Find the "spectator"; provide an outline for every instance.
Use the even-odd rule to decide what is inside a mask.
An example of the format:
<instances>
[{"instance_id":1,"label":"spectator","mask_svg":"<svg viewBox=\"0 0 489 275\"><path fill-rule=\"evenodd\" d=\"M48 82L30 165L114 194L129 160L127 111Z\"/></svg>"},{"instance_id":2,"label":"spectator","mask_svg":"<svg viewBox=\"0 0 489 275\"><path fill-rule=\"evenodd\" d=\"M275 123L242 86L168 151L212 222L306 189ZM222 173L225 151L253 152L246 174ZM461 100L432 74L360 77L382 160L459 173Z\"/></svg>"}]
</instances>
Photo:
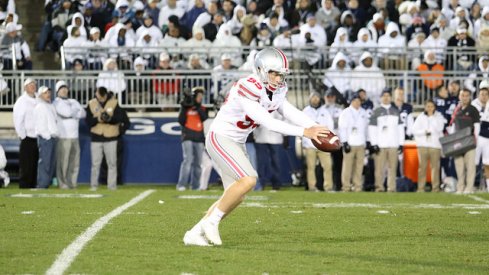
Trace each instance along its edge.
<instances>
[{"instance_id":1,"label":"spectator","mask_svg":"<svg viewBox=\"0 0 489 275\"><path fill-rule=\"evenodd\" d=\"M273 38L271 33L270 30L265 23L261 23L258 32L257 36L254 38L250 44L250 46L252 46L260 48L271 46L273 42Z\"/></svg>"},{"instance_id":2,"label":"spectator","mask_svg":"<svg viewBox=\"0 0 489 275\"><path fill-rule=\"evenodd\" d=\"M91 177L90 181L91 191L96 191L98 187L98 182L101 163L105 155L108 168L108 174L107 181L108 189L115 190L117 181L117 142L120 132L120 125L123 121L123 114L115 98L112 94L108 93L106 87L98 87L94 98L89 101L86 111L87 114L86 119L87 124L90 129L91 137Z\"/></svg>"},{"instance_id":3,"label":"spectator","mask_svg":"<svg viewBox=\"0 0 489 275\"><path fill-rule=\"evenodd\" d=\"M351 88L352 70L348 64L348 60L344 53L340 51L336 55L333 60L332 65L325 73L323 80L323 84L329 88L327 89L332 89L340 92L343 96L347 96L346 94Z\"/></svg>"},{"instance_id":4,"label":"spectator","mask_svg":"<svg viewBox=\"0 0 489 275\"><path fill-rule=\"evenodd\" d=\"M382 14L380 12L373 14L373 19L368 23L366 27L370 33L371 37L373 38L371 38L376 44L378 40L378 39L385 34L385 21Z\"/></svg>"},{"instance_id":5,"label":"spectator","mask_svg":"<svg viewBox=\"0 0 489 275\"><path fill-rule=\"evenodd\" d=\"M86 3L85 7L87 10L91 10L91 15L89 24L91 28L96 27L101 31L101 38L105 34L103 31L105 28L106 24L110 22L112 13L115 7L114 4L109 1L99 0L91 0ZM87 20L84 21L88 22Z\"/></svg>"},{"instance_id":6,"label":"spectator","mask_svg":"<svg viewBox=\"0 0 489 275\"><path fill-rule=\"evenodd\" d=\"M340 139L343 145L343 160L341 173L342 191L347 192L352 191L359 192L363 190L362 181L363 163L364 163L368 124L368 114L361 106L361 100L358 93L353 93L350 106L342 111L339 118L338 125L339 131L338 131Z\"/></svg>"},{"instance_id":7,"label":"spectator","mask_svg":"<svg viewBox=\"0 0 489 275\"><path fill-rule=\"evenodd\" d=\"M346 104L346 100L343 98L338 100L339 94L333 90L329 90L324 97L325 103L322 108L324 108L328 111L332 118L334 127L328 129L332 129L336 133L338 133L338 123L339 117L344 107L337 102L341 102ZM342 163L342 159L343 155L341 150L339 151L335 151L331 153L332 165L333 190L341 190L341 179Z\"/></svg>"},{"instance_id":8,"label":"spectator","mask_svg":"<svg viewBox=\"0 0 489 275\"><path fill-rule=\"evenodd\" d=\"M482 161L484 168L484 174L486 186L486 190L489 190L489 126L489 104L487 104L489 97L489 82L486 80L480 82L479 88L480 116L480 132L477 138L476 166L480 163L480 159L482 154ZM472 103L475 107L474 101Z\"/></svg>"},{"instance_id":9,"label":"spectator","mask_svg":"<svg viewBox=\"0 0 489 275\"><path fill-rule=\"evenodd\" d=\"M220 53L214 58L218 60L223 53L229 54L231 58L231 62L233 66L238 67L243 63L241 56L242 54L242 46L241 42L238 37L234 36L231 31L229 25L225 24L221 26L213 43L213 48Z\"/></svg>"},{"instance_id":10,"label":"spectator","mask_svg":"<svg viewBox=\"0 0 489 275\"><path fill-rule=\"evenodd\" d=\"M153 24L156 26L160 26L159 22L158 21L160 12L160 8L158 6L160 0L147 0L146 3L145 12L149 14L149 15L153 20Z\"/></svg>"},{"instance_id":11,"label":"spectator","mask_svg":"<svg viewBox=\"0 0 489 275\"><path fill-rule=\"evenodd\" d=\"M146 68L147 62L141 57L137 57L134 61L134 68L132 72L126 76L127 80L127 89L128 93L129 101L137 105L145 105L153 102L153 95L151 85L151 80L147 79ZM140 111L145 109L137 109Z\"/></svg>"},{"instance_id":12,"label":"spectator","mask_svg":"<svg viewBox=\"0 0 489 275\"><path fill-rule=\"evenodd\" d=\"M344 53L346 58L347 58L347 63L351 63L348 57L350 53L352 47L352 43L348 40L347 30L343 27L341 27L337 29L336 35L334 39L334 41L331 45L329 52L329 59L333 59L335 57L336 53L340 52Z\"/></svg>"},{"instance_id":13,"label":"spectator","mask_svg":"<svg viewBox=\"0 0 489 275\"><path fill-rule=\"evenodd\" d=\"M79 120L86 117L86 112L77 100L69 98L69 92L68 87L65 81L58 81L56 84L57 97L53 103L57 114L57 125L59 134L59 138L57 142L56 155L56 175L59 186L62 189L72 189L77 187L77 182L79 170L80 162L79 127Z\"/></svg>"},{"instance_id":14,"label":"spectator","mask_svg":"<svg viewBox=\"0 0 489 275\"><path fill-rule=\"evenodd\" d=\"M413 35L415 35L419 33L424 33L426 38L430 33L430 29L427 23L425 23L424 18L418 15L418 16L413 17L411 26L409 26L406 30L406 37L407 41L409 41L413 39Z\"/></svg>"},{"instance_id":15,"label":"spectator","mask_svg":"<svg viewBox=\"0 0 489 275\"><path fill-rule=\"evenodd\" d=\"M185 42L182 46L187 48L186 50L191 52L194 53L198 53L200 58L207 59L208 57L208 51L212 48L212 44L205 36L204 31L202 28L198 27L194 27L193 32L193 37Z\"/></svg>"},{"instance_id":16,"label":"spectator","mask_svg":"<svg viewBox=\"0 0 489 275\"><path fill-rule=\"evenodd\" d=\"M364 25L360 25L357 21L355 15L349 10L345 10L341 15L340 21L340 25L337 27L343 27L347 29L349 41L352 42L356 39L359 29ZM333 32L328 34L331 39L336 30ZM333 42L328 40L328 45L329 45Z\"/></svg>"},{"instance_id":17,"label":"spectator","mask_svg":"<svg viewBox=\"0 0 489 275\"><path fill-rule=\"evenodd\" d=\"M469 36L473 36L474 32L473 26L471 21L470 20L468 15L469 15L466 9L460 6L456 8L454 17L450 20L449 26L453 29L455 29L459 28L462 22L466 22L467 26L464 27L468 30L467 31Z\"/></svg>"},{"instance_id":18,"label":"spectator","mask_svg":"<svg viewBox=\"0 0 489 275\"><path fill-rule=\"evenodd\" d=\"M339 18L341 14L340 10L336 7L333 0L321 0L321 8L317 11L315 15L318 21L318 24L328 33L332 34L334 30L336 30ZM308 15L306 17L303 23L307 23L307 19Z\"/></svg>"},{"instance_id":19,"label":"spectator","mask_svg":"<svg viewBox=\"0 0 489 275\"><path fill-rule=\"evenodd\" d=\"M37 135L35 128L36 126L36 118L34 114L34 110L37 103L35 96L36 90L36 82L31 78L27 78L24 82L24 93L17 100L13 108L13 120L16 132L20 139L19 158L19 188L37 188L37 176L39 152L38 150Z\"/></svg>"},{"instance_id":20,"label":"spectator","mask_svg":"<svg viewBox=\"0 0 489 275\"><path fill-rule=\"evenodd\" d=\"M3 148L1 144L0 147L0 177L1 183L0 187L2 187L6 188L9 184L10 182L10 178L8 172L6 171L5 170L7 163L7 161L4 149Z\"/></svg>"},{"instance_id":21,"label":"spectator","mask_svg":"<svg viewBox=\"0 0 489 275\"><path fill-rule=\"evenodd\" d=\"M396 174L398 163L398 155L402 152L405 136L404 127L400 118L399 110L391 103L391 95L389 91L384 90L381 95L381 102L380 106L376 108L370 118L369 129L369 137L373 150L376 155L374 158L375 164L375 191L380 192L384 191L384 172L387 164L388 177L387 175L387 192L396 192Z\"/></svg>"},{"instance_id":22,"label":"spectator","mask_svg":"<svg viewBox=\"0 0 489 275\"><path fill-rule=\"evenodd\" d=\"M406 57L408 61L408 67L412 70L416 70L421 63L422 58L423 60L423 55L422 44L424 41L426 37L424 33L423 32L419 32L419 33L414 34L412 39L408 42L407 47L407 52Z\"/></svg>"},{"instance_id":23,"label":"spectator","mask_svg":"<svg viewBox=\"0 0 489 275\"><path fill-rule=\"evenodd\" d=\"M206 109L202 104L203 95L205 91L203 87L194 87L191 93L182 100L178 121L182 128L182 142L183 160L180 167L179 177L178 182L176 187L178 191L183 191L187 189L187 186L194 190L198 190L200 185L201 167L202 156L204 152L204 143L205 139L203 129L203 123L208 117Z\"/></svg>"},{"instance_id":24,"label":"spectator","mask_svg":"<svg viewBox=\"0 0 489 275\"><path fill-rule=\"evenodd\" d=\"M357 38L357 39L353 44L353 49L350 55L351 60L353 60L358 66L359 62L359 58L361 54L362 53L366 51L376 54L378 45L377 46L376 38L374 41L371 37L369 30L366 28L361 28L358 33Z\"/></svg>"},{"instance_id":25,"label":"spectator","mask_svg":"<svg viewBox=\"0 0 489 275\"><path fill-rule=\"evenodd\" d=\"M405 139L412 139L413 135L413 127L414 121L413 110L413 106L410 104L405 102L405 92L403 88L397 87L394 91L394 105L398 108L399 112L400 120L403 126L405 135ZM390 89L391 88L385 88Z\"/></svg>"},{"instance_id":26,"label":"spectator","mask_svg":"<svg viewBox=\"0 0 489 275\"><path fill-rule=\"evenodd\" d=\"M305 151L306 156L307 176L308 191L317 191L316 185L317 181L315 172L316 168L316 164L318 157L323 170L323 185L324 191L331 191L333 187L332 168L332 162L330 153L320 151L313 145L311 140L303 137L302 141L302 145ZM317 123L330 129L333 129L334 125L333 119L327 110L321 106L321 98L319 93L313 92L309 97L309 105L304 108L303 112L309 117Z\"/></svg>"},{"instance_id":27,"label":"spectator","mask_svg":"<svg viewBox=\"0 0 489 275\"><path fill-rule=\"evenodd\" d=\"M65 58L69 65L71 65L75 59L83 59L83 51L80 47L87 44L85 43L87 42L86 38L82 37L80 33L80 28L75 26L71 28L71 35L63 42L63 46L65 51Z\"/></svg>"},{"instance_id":28,"label":"spectator","mask_svg":"<svg viewBox=\"0 0 489 275\"><path fill-rule=\"evenodd\" d=\"M284 28L288 28L289 26L288 20L287 20L289 12L289 9L284 5L284 1L282 0L274 0L274 4L270 9L269 8L265 14L268 18L269 17L274 13L278 14L278 20L280 27Z\"/></svg>"},{"instance_id":29,"label":"spectator","mask_svg":"<svg viewBox=\"0 0 489 275\"><path fill-rule=\"evenodd\" d=\"M436 26L438 26L440 30L440 37L445 40L447 41L456 33L456 29L452 29L449 25L448 19L445 17L444 16L440 16L437 20L436 22Z\"/></svg>"},{"instance_id":30,"label":"spectator","mask_svg":"<svg viewBox=\"0 0 489 275\"><path fill-rule=\"evenodd\" d=\"M81 45L88 48L88 55L86 59L87 65L89 70L102 70L104 61L106 60L108 56L106 48L108 48L108 44L104 41L100 39L101 32L98 27L92 27L90 30L90 39Z\"/></svg>"},{"instance_id":31,"label":"spectator","mask_svg":"<svg viewBox=\"0 0 489 275\"><path fill-rule=\"evenodd\" d=\"M11 48L13 44L15 51L15 55L16 61L12 60L12 55L11 57L10 51L3 55L4 69L9 70L13 69L13 62L16 62L17 69L22 70L32 70L32 66L31 55L30 51L29 46L22 36L23 35L18 34L22 27L12 22L7 24L6 29L6 34L1 41L1 45L5 47Z\"/></svg>"},{"instance_id":32,"label":"spectator","mask_svg":"<svg viewBox=\"0 0 489 275\"><path fill-rule=\"evenodd\" d=\"M155 67L156 61L155 55L159 52L158 46L158 42L152 35L151 31L149 30L144 30L141 34L141 36L137 42L136 43L136 47L142 48L141 49L141 55L144 60L148 63L150 67Z\"/></svg>"},{"instance_id":33,"label":"spectator","mask_svg":"<svg viewBox=\"0 0 489 275\"><path fill-rule=\"evenodd\" d=\"M483 79L489 79L489 57L488 55L484 55L479 58L477 68L472 71L468 77L464 82L464 87L468 89L475 95L477 82Z\"/></svg>"},{"instance_id":34,"label":"spectator","mask_svg":"<svg viewBox=\"0 0 489 275\"><path fill-rule=\"evenodd\" d=\"M179 92L180 82L180 78L176 77L174 73L168 73L164 71L171 71L174 69L171 65L171 58L166 52L162 52L159 57L159 64L155 71L156 73L152 81L152 85L154 88L155 96L157 101L160 105L171 104L176 103L176 96Z\"/></svg>"},{"instance_id":35,"label":"spectator","mask_svg":"<svg viewBox=\"0 0 489 275\"><path fill-rule=\"evenodd\" d=\"M475 54L472 49L475 45L475 41L471 37L467 35L467 29L459 27L457 30L457 33L448 40L448 47L457 47L457 51L449 55L449 69L459 71L464 71L472 69L475 62Z\"/></svg>"},{"instance_id":36,"label":"spectator","mask_svg":"<svg viewBox=\"0 0 489 275\"><path fill-rule=\"evenodd\" d=\"M212 0L206 4L206 12L200 14L195 21L192 28L200 27L200 28L204 27L207 23L211 22L211 21L214 16L218 11L218 1L216 0Z\"/></svg>"},{"instance_id":37,"label":"spectator","mask_svg":"<svg viewBox=\"0 0 489 275\"><path fill-rule=\"evenodd\" d=\"M452 116L454 131L459 131L462 129L469 127L476 137L479 135L480 129L480 117L479 112L475 107L471 105L471 92L467 89L462 89L459 97L460 101ZM474 192L475 170L475 149L471 149L463 154L455 157L455 166L458 180L457 187L457 194L470 194Z\"/></svg>"},{"instance_id":38,"label":"spectator","mask_svg":"<svg viewBox=\"0 0 489 275\"><path fill-rule=\"evenodd\" d=\"M440 29L438 26L434 25L430 28L430 35L425 39L421 45L422 48L424 49L425 53L429 50L434 52L436 56L436 61L438 64L442 64L445 60L445 53L447 45L447 40L443 39L440 34Z\"/></svg>"},{"instance_id":39,"label":"spectator","mask_svg":"<svg viewBox=\"0 0 489 275\"><path fill-rule=\"evenodd\" d=\"M35 120L35 131L38 139L39 155L39 159L37 173L37 188L42 188L44 189L49 187L55 175L56 163L56 145L59 134L57 123L57 118L56 111L51 102L51 90L45 86L41 86L38 91L38 102L35 107L33 113Z\"/></svg>"},{"instance_id":40,"label":"spectator","mask_svg":"<svg viewBox=\"0 0 489 275\"><path fill-rule=\"evenodd\" d=\"M62 0L61 5L55 10L53 12L51 23L52 29L52 33L51 35L53 40L53 44L52 49L56 52L62 44L63 39L66 31L67 24L71 18L78 10L77 6L69 0Z\"/></svg>"},{"instance_id":41,"label":"spectator","mask_svg":"<svg viewBox=\"0 0 489 275\"><path fill-rule=\"evenodd\" d=\"M260 187L254 189L257 190L264 190L267 183L270 182L272 186L272 190L278 190L282 187L282 182L280 178L280 153L283 149L284 137L282 134L272 131L264 127L259 127L254 131L255 144L257 159L257 170L259 177ZM277 111L271 114L275 119L283 120L283 118Z\"/></svg>"},{"instance_id":42,"label":"spectator","mask_svg":"<svg viewBox=\"0 0 489 275\"><path fill-rule=\"evenodd\" d=\"M135 31L143 25L144 25L144 4L140 1L138 0L133 3L133 7L132 8L135 12L135 14L131 21L133 30ZM137 36L136 39L138 39Z\"/></svg>"},{"instance_id":43,"label":"spectator","mask_svg":"<svg viewBox=\"0 0 489 275\"><path fill-rule=\"evenodd\" d=\"M474 26L474 33L476 38L478 38L479 33L481 29L485 28L489 28L489 6L485 6L482 11L481 13L481 17L475 21Z\"/></svg>"},{"instance_id":44,"label":"spectator","mask_svg":"<svg viewBox=\"0 0 489 275\"><path fill-rule=\"evenodd\" d=\"M205 37L209 39L209 41L215 41L217 35L221 27L221 26L225 25L224 22L223 14L221 12L217 12L212 18L212 21L204 25L203 29L205 34ZM224 41L219 41L222 42L226 42Z\"/></svg>"},{"instance_id":45,"label":"spectator","mask_svg":"<svg viewBox=\"0 0 489 275\"><path fill-rule=\"evenodd\" d=\"M110 58L105 61L103 71L98 74L96 85L97 88L101 87L105 87L109 91L114 93L116 98L122 97L122 102L125 102L125 98L126 82L124 73L118 70L117 64L115 60Z\"/></svg>"},{"instance_id":46,"label":"spectator","mask_svg":"<svg viewBox=\"0 0 489 275\"><path fill-rule=\"evenodd\" d=\"M373 103L368 97L365 90L363 89L359 89L357 92L360 98L361 102L361 106L367 113L368 118L370 118L374 108L374 104Z\"/></svg>"},{"instance_id":47,"label":"spectator","mask_svg":"<svg viewBox=\"0 0 489 275\"><path fill-rule=\"evenodd\" d=\"M439 87L443 85L443 80L444 74L443 74L445 70L443 65L436 63L436 56L434 51L429 50L425 52L424 57L423 63L418 66L417 71L419 71L425 89L423 89L422 98L423 99L433 98L435 96L435 92Z\"/></svg>"},{"instance_id":48,"label":"spectator","mask_svg":"<svg viewBox=\"0 0 489 275\"><path fill-rule=\"evenodd\" d=\"M293 34L292 31L286 30L281 34L276 37L273 41L273 46L277 48L282 49L285 55L291 60L296 57L295 55L294 57L292 52L296 46L297 46L301 45L301 41L300 34Z\"/></svg>"},{"instance_id":49,"label":"spectator","mask_svg":"<svg viewBox=\"0 0 489 275\"><path fill-rule=\"evenodd\" d=\"M220 64L213 68L214 73L215 77L214 80L218 83L213 84L218 86L217 89L218 94L223 94L231 88L231 86L238 75L237 76L235 72L237 68L236 66L232 65L232 56L226 53L221 56L220 60Z\"/></svg>"},{"instance_id":50,"label":"spectator","mask_svg":"<svg viewBox=\"0 0 489 275\"><path fill-rule=\"evenodd\" d=\"M427 166L429 161L431 168L431 174L432 192L440 192L440 167L441 145L439 139L443 137L444 119L443 115L436 111L434 102L431 100L427 100L425 104L425 110L417 117L413 127L413 132L416 143L419 163L418 174L418 186L417 188L418 192L425 192L426 176Z\"/></svg>"},{"instance_id":51,"label":"spectator","mask_svg":"<svg viewBox=\"0 0 489 275\"><path fill-rule=\"evenodd\" d=\"M299 27L304 24L306 23L307 16L310 14L314 14L314 10L311 6L311 1L309 0L298 0L295 7L291 12L289 24L291 29ZM316 15L319 24L327 31L327 28L323 26L322 21L321 19L323 15L319 15L317 12ZM324 14L324 15L329 16L325 13L328 11L323 8ZM339 17L339 10L337 10L337 13L336 18ZM333 2L329 0L330 4Z\"/></svg>"},{"instance_id":52,"label":"spectator","mask_svg":"<svg viewBox=\"0 0 489 275\"><path fill-rule=\"evenodd\" d=\"M177 1L175 0L167 0L166 3L167 5L161 8L158 19L158 27L161 29L168 24L168 20L169 16L174 15L175 15L180 19L184 15L185 11L185 10L177 6Z\"/></svg>"},{"instance_id":53,"label":"spectator","mask_svg":"<svg viewBox=\"0 0 489 275\"><path fill-rule=\"evenodd\" d=\"M253 72L254 68L254 63L255 57L258 51L256 50L251 50L249 54L245 63L241 66L239 68L240 71L245 71L251 73Z\"/></svg>"},{"instance_id":54,"label":"spectator","mask_svg":"<svg viewBox=\"0 0 489 275\"><path fill-rule=\"evenodd\" d=\"M489 49L489 27L485 26L482 28L481 28L478 34L477 40L476 43L478 54L482 55L487 53Z\"/></svg>"},{"instance_id":55,"label":"spectator","mask_svg":"<svg viewBox=\"0 0 489 275\"><path fill-rule=\"evenodd\" d=\"M149 31L150 34L154 41L155 41L159 42L163 37L162 33L158 27L153 23L153 18L147 13L143 15L143 25L139 27L136 31L136 38L139 39L142 35L142 34L145 30Z\"/></svg>"},{"instance_id":56,"label":"spectator","mask_svg":"<svg viewBox=\"0 0 489 275\"><path fill-rule=\"evenodd\" d=\"M379 103L380 94L385 87L386 83L384 75L380 69L373 63L373 59L372 55L368 52L364 52L360 57L360 64L354 70L352 74L353 78L352 77L351 86L353 91L357 91L361 89L364 89L370 99L375 104Z\"/></svg>"},{"instance_id":57,"label":"spectator","mask_svg":"<svg viewBox=\"0 0 489 275\"><path fill-rule=\"evenodd\" d=\"M220 0L221 8L222 12L223 10L225 21L228 21L232 19L233 17L233 11L235 7L236 4L231 0L222 0L221 2Z\"/></svg>"},{"instance_id":58,"label":"spectator","mask_svg":"<svg viewBox=\"0 0 489 275\"><path fill-rule=\"evenodd\" d=\"M316 18L312 14L307 17L307 24L301 25L300 30L301 39L302 44L311 44L317 47L322 47L326 46L327 40L327 36L325 31L317 22Z\"/></svg>"},{"instance_id":59,"label":"spectator","mask_svg":"<svg viewBox=\"0 0 489 275\"><path fill-rule=\"evenodd\" d=\"M184 39L189 39L191 35L191 34L190 30L185 27L186 26L180 24L179 18L175 15L171 15L168 19L168 21L167 30L170 31L171 29L175 29L175 28L179 30L179 32ZM167 31L163 31L163 34L167 33L165 32Z\"/></svg>"},{"instance_id":60,"label":"spectator","mask_svg":"<svg viewBox=\"0 0 489 275\"><path fill-rule=\"evenodd\" d=\"M367 22L367 17L368 15L366 9L361 8L359 5L359 1L357 0L349 0L347 3L347 10L351 12L354 16L359 25L364 26ZM356 32L355 35L356 37Z\"/></svg>"},{"instance_id":61,"label":"spectator","mask_svg":"<svg viewBox=\"0 0 489 275\"><path fill-rule=\"evenodd\" d=\"M75 26L76 27L79 29L80 35L78 35L86 40L88 37L84 19L84 16L79 12L78 12L74 14L71 20L71 23L68 27L67 25L66 31L68 35L68 39L72 34L72 30Z\"/></svg>"},{"instance_id":62,"label":"spectator","mask_svg":"<svg viewBox=\"0 0 489 275\"><path fill-rule=\"evenodd\" d=\"M289 27L282 27L279 23L279 15L276 13L272 13L269 17L264 19L262 24L265 23L268 28L271 35L272 40L279 35L286 29Z\"/></svg>"},{"instance_id":63,"label":"spectator","mask_svg":"<svg viewBox=\"0 0 489 275\"><path fill-rule=\"evenodd\" d=\"M386 33L379 38L378 45L380 49L382 60L382 68L385 70L391 69L395 69L399 70L404 68L405 64L403 56L406 44L406 40L405 36L401 35L398 25L394 22L390 22L387 26Z\"/></svg>"},{"instance_id":64,"label":"spectator","mask_svg":"<svg viewBox=\"0 0 489 275\"><path fill-rule=\"evenodd\" d=\"M131 20L134 16L134 11L130 8L128 0L117 0L114 11L113 10L112 16L123 20Z\"/></svg>"},{"instance_id":65,"label":"spectator","mask_svg":"<svg viewBox=\"0 0 489 275\"><path fill-rule=\"evenodd\" d=\"M182 35L179 27L172 27L170 24L168 31L164 36L164 37L160 42L160 46L164 47L165 48L177 48L185 44L186 40L185 39Z\"/></svg>"},{"instance_id":66,"label":"spectator","mask_svg":"<svg viewBox=\"0 0 489 275\"><path fill-rule=\"evenodd\" d=\"M233 16L231 20L227 21L227 23L226 23L230 28L233 35L239 35L243 27L243 26L242 22L246 15L246 8L240 5L237 5L234 9Z\"/></svg>"},{"instance_id":67,"label":"spectator","mask_svg":"<svg viewBox=\"0 0 489 275\"><path fill-rule=\"evenodd\" d=\"M195 0L194 6L189 10L185 12L185 13L181 19L181 24L185 26L188 30L193 28L194 21L195 22L199 15L206 12L204 0Z\"/></svg>"},{"instance_id":68,"label":"spectator","mask_svg":"<svg viewBox=\"0 0 489 275\"><path fill-rule=\"evenodd\" d=\"M256 36L258 32L258 28L256 26L257 19L254 18L254 15L250 14L249 14L244 17L242 21L243 27L239 35L241 41L244 46L250 46L253 40Z\"/></svg>"},{"instance_id":69,"label":"spectator","mask_svg":"<svg viewBox=\"0 0 489 275\"><path fill-rule=\"evenodd\" d=\"M440 113L444 118L445 127L444 132L446 132L446 128L451 119L452 114L455 108L458 103L458 99L452 98L449 97L448 89L444 86L442 86L437 89L437 96L433 99L436 109L436 111Z\"/></svg>"}]
</instances>

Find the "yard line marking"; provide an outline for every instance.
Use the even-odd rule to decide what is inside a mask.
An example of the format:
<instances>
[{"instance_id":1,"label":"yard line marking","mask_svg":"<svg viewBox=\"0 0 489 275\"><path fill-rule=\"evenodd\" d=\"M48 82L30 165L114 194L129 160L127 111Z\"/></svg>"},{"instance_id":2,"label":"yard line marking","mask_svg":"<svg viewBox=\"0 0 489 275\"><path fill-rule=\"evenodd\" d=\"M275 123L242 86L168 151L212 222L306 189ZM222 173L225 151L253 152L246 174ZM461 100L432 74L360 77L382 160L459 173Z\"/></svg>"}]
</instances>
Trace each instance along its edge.
<instances>
[{"instance_id":1,"label":"yard line marking","mask_svg":"<svg viewBox=\"0 0 489 275\"><path fill-rule=\"evenodd\" d=\"M105 196L101 194L46 194L42 193L36 194L27 194L20 193L16 194L6 195L15 198L101 198Z\"/></svg>"},{"instance_id":2,"label":"yard line marking","mask_svg":"<svg viewBox=\"0 0 489 275\"><path fill-rule=\"evenodd\" d=\"M116 217L129 208L133 206L144 199L156 190L148 190L143 192L126 203L116 208L106 215L100 218L96 221L86 230L73 241L69 246L65 248L57 258L50 268L46 272L46 274L63 274L69 267L74 260L79 254L82 250L85 245L106 225L107 225L110 220Z\"/></svg>"},{"instance_id":3,"label":"yard line marking","mask_svg":"<svg viewBox=\"0 0 489 275\"><path fill-rule=\"evenodd\" d=\"M488 204L489 204L489 200L486 200L480 197L473 195L471 195L467 196L477 201L482 202Z\"/></svg>"}]
</instances>

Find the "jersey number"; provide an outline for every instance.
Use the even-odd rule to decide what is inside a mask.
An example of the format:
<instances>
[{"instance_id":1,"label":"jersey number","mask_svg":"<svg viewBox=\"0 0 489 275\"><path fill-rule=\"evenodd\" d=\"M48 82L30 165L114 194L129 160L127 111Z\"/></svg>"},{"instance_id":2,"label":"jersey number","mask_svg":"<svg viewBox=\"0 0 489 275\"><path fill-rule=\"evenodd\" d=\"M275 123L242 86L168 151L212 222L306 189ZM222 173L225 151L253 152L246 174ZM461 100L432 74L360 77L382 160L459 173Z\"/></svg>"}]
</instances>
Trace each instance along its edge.
<instances>
[{"instance_id":1,"label":"jersey number","mask_svg":"<svg viewBox=\"0 0 489 275\"><path fill-rule=\"evenodd\" d=\"M263 88L261 84L255 79L251 77L246 80L251 83L253 83L260 91Z\"/></svg>"},{"instance_id":2,"label":"jersey number","mask_svg":"<svg viewBox=\"0 0 489 275\"><path fill-rule=\"evenodd\" d=\"M260 125L256 124L255 123L247 114L245 117L245 121L239 121L237 122L237 126L241 129L247 129L251 127L253 129L259 126Z\"/></svg>"}]
</instances>

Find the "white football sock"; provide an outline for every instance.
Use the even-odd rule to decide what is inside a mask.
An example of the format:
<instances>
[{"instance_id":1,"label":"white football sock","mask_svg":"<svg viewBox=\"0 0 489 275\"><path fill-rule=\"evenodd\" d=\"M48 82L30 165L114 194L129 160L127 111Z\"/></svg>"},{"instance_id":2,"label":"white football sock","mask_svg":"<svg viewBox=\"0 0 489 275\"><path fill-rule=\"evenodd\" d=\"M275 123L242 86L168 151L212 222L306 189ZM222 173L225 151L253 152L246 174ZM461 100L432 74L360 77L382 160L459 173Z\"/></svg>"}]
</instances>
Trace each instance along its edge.
<instances>
[{"instance_id":1,"label":"white football sock","mask_svg":"<svg viewBox=\"0 0 489 275\"><path fill-rule=\"evenodd\" d=\"M216 206L209 216L208 218L211 223L215 224L219 224L219 223L222 219L225 214L225 213L217 208L217 206Z\"/></svg>"}]
</instances>

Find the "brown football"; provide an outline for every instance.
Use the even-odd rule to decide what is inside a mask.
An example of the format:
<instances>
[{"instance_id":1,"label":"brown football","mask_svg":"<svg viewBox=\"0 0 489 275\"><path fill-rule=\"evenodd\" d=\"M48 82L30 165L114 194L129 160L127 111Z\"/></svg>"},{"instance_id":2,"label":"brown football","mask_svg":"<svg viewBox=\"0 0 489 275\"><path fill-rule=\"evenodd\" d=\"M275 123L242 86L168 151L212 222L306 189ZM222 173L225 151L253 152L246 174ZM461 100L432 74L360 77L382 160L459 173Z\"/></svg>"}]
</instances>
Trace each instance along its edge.
<instances>
[{"instance_id":1,"label":"brown football","mask_svg":"<svg viewBox=\"0 0 489 275\"><path fill-rule=\"evenodd\" d=\"M326 152L332 152L340 150L342 145L341 144L339 137L334 133L333 132L329 132L326 137L320 137L319 140L321 141L321 145L314 140L312 140L313 143L316 148L321 151Z\"/></svg>"}]
</instances>

